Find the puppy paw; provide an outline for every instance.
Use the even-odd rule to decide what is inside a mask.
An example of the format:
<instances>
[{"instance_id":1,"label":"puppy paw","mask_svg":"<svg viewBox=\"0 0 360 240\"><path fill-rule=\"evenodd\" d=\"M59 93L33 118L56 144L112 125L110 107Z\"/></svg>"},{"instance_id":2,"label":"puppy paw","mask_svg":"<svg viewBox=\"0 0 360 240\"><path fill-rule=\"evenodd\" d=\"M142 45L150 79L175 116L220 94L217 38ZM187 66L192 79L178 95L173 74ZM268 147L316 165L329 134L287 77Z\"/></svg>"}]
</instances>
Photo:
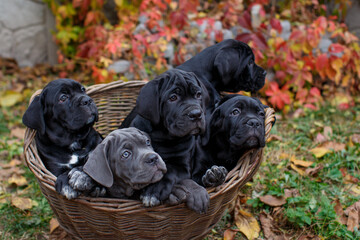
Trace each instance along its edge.
<instances>
[{"instance_id":1,"label":"puppy paw","mask_svg":"<svg viewBox=\"0 0 360 240\"><path fill-rule=\"evenodd\" d=\"M106 194L106 188L101 186L97 186L88 194L92 197L104 197Z\"/></svg>"},{"instance_id":2,"label":"puppy paw","mask_svg":"<svg viewBox=\"0 0 360 240\"><path fill-rule=\"evenodd\" d=\"M80 192L75 190L69 185L65 186L61 189L61 190L60 194L64 196L68 199L70 200L76 198L80 195Z\"/></svg>"},{"instance_id":3,"label":"puppy paw","mask_svg":"<svg viewBox=\"0 0 360 240\"><path fill-rule=\"evenodd\" d=\"M165 203L168 205L176 205L186 202L189 192L185 186L180 184L176 184L173 188L171 193Z\"/></svg>"},{"instance_id":4,"label":"puppy paw","mask_svg":"<svg viewBox=\"0 0 360 240\"><path fill-rule=\"evenodd\" d=\"M77 198L80 194L80 192L76 190L73 189L69 184L68 178L68 174L67 172L58 176L57 179L55 183L55 190L59 193L64 196L68 199L72 199Z\"/></svg>"},{"instance_id":5,"label":"puppy paw","mask_svg":"<svg viewBox=\"0 0 360 240\"><path fill-rule=\"evenodd\" d=\"M210 168L212 169L208 169L202 178L203 185L206 187L215 187L220 185L223 184L226 178L226 176L228 173L227 169L226 168L222 166L217 166L215 165Z\"/></svg>"},{"instance_id":6,"label":"puppy paw","mask_svg":"<svg viewBox=\"0 0 360 240\"><path fill-rule=\"evenodd\" d=\"M168 199L168 203L173 205L177 203L177 204L185 202L188 208L198 213L205 213L208 209L210 202L210 198L205 188L199 185L191 179L186 179L175 185L171 194L170 195L171 199Z\"/></svg>"},{"instance_id":7,"label":"puppy paw","mask_svg":"<svg viewBox=\"0 0 360 240\"><path fill-rule=\"evenodd\" d=\"M141 195L140 198L142 202L145 207L154 207L160 205L161 203L158 197L157 197L153 195Z\"/></svg>"},{"instance_id":8,"label":"puppy paw","mask_svg":"<svg viewBox=\"0 0 360 240\"><path fill-rule=\"evenodd\" d=\"M83 191L89 191L95 186L95 182L93 180L89 175L82 171L82 167L76 167L71 170L68 175L69 180L69 184L74 190Z\"/></svg>"}]
</instances>

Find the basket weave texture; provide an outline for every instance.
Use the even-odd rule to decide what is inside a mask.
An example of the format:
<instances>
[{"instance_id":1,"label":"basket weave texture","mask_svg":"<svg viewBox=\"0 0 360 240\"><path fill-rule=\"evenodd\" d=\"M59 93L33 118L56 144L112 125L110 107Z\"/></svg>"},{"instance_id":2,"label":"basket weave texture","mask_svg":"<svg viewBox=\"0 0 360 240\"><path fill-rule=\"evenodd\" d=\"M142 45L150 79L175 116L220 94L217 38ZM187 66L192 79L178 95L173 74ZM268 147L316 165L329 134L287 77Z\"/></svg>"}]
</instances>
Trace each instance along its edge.
<instances>
[{"instance_id":1,"label":"basket weave texture","mask_svg":"<svg viewBox=\"0 0 360 240\"><path fill-rule=\"evenodd\" d=\"M185 204L170 206L161 205L153 208L144 208L140 201L134 200L107 198L93 198L81 196L77 199L69 200L57 193L54 188L56 177L45 168L38 154L34 138L36 131L27 128L24 141L24 152L27 165L35 175L39 183L42 192L46 197L62 228L74 239L200 239L208 233L221 218L227 207L236 199L239 189L257 172L263 157L263 148L250 150L240 159L237 165L228 175L224 184L216 188L207 189L210 195L210 206L206 214L198 214L188 209ZM141 88L146 82L142 81L132 81L126 82L118 81L107 84L100 84L91 86L87 90L88 95L94 99L99 112L99 121L94 127L104 136L116 129L135 105L137 96ZM265 112L265 127L266 139L269 139L272 124L275 120L273 108L267 108ZM33 97L41 92L37 91Z\"/></svg>"}]
</instances>

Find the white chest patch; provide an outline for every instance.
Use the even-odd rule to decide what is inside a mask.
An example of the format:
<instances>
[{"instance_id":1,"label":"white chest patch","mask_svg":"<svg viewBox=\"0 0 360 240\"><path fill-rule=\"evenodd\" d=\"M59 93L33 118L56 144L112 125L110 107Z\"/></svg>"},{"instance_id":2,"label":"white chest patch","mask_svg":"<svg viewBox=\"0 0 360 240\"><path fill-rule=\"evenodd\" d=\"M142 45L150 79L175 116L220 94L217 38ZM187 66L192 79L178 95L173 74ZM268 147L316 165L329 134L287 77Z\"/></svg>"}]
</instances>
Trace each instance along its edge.
<instances>
[{"instance_id":1,"label":"white chest patch","mask_svg":"<svg viewBox=\"0 0 360 240\"><path fill-rule=\"evenodd\" d=\"M79 160L78 156L76 155L72 155L68 163L64 164L59 163L60 166L70 168L74 167L71 165L77 164Z\"/></svg>"},{"instance_id":2,"label":"white chest patch","mask_svg":"<svg viewBox=\"0 0 360 240\"><path fill-rule=\"evenodd\" d=\"M69 163L69 164L74 165L72 164L77 164L79 159L78 160L78 156L76 155L72 155L70 160Z\"/></svg>"}]
</instances>

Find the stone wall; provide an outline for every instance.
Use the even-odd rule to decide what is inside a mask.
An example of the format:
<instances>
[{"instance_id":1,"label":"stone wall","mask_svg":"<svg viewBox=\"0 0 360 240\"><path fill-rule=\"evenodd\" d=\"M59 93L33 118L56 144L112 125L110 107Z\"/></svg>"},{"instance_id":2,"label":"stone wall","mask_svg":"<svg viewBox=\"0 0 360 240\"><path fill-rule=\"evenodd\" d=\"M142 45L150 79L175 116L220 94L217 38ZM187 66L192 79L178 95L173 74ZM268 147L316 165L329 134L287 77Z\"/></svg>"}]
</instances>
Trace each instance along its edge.
<instances>
[{"instance_id":1,"label":"stone wall","mask_svg":"<svg viewBox=\"0 0 360 240\"><path fill-rule=\"evenodd\" d=\"M54 18L47 6L40 0L0 0L0 56L6 58L14 58L21 67L26 66L33 66L38 63L42 63L47 62L52 64L56 63L56 45L52 40L51 31L54 27Z\"/></svg>"}]
</instances>

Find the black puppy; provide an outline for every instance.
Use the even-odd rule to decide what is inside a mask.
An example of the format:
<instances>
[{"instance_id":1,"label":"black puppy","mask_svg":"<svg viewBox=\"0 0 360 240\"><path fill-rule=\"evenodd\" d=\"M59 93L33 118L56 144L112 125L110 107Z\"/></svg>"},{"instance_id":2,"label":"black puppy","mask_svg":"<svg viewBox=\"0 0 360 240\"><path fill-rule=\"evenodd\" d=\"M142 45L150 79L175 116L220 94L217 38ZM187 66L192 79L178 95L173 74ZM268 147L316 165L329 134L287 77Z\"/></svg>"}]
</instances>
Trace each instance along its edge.
<instances>
[{"instance_id":1,"label":"black puppy","mask_svg":"<svg viewBox=\"0 0 360 240\"><path fill-rule=\"evenodd\" d=\"M207 88L210 96L210 108L216 104L220 99L219 92L223 91L232 92L237 92L241 90L253 92L256 92L264 86L266 71L254 63L255 57L250 47L245 43L232 39L228 39L205 49L187 61L177 67L179 69L190 72L194 72Z\"/></svg>"},{"instance_id":2,"label":"black puppy","mask_svg":"<svg viewBox=\"0 0 360 240\"><path fill-rule=\"evenodd\" d=\"M205 136L198 142L194 159L193 174L192 178L197 182L207 186L216 186L224 180L224 170L220 167L212 168L213 165L224 166L229 171L233 169L242 155L249 149L263 147L265 146L265 126L264 128L265 115L264 108L267 108L258 99L239 95L228 95L223 98L215 109L210 118Z\"/></svg>"},{"instance_id":3,"label":"black puppy","mask_svg":"<svg viewBox=\"0 0 360 240\"><path fill-rule=\"evenodd\" d=\"M132 126L146 132L150 135L154 150L159 153L166 164L167 172L161 181L147 187L141 196L144 206L154 206L167 199L172 189L173 185L184 179L190 179L191 163L191 158L195 143L195 135L205 132L205 122L204 111L209 99L207 91L205 87L194 74L176 69L172 69L167 71L148 83L142 88L138 97L136 107L132 112L124 121L120 128Z\"/></svg>"},{"instance_id":4,"label":"black puppy","mask_svg":"<svg viewBox=\"0 0 360 240\"><path fill-rule=\"evenodd\" d=\"M49 83L42 91L40 95L35 97L26 111L23 117L23 123L28 127L37 130L35 139L38 152L46 168L57 177L56 186L56 190L63 195L69 198L76 197L78 193L71 188L68 183L68 172L73 168L84 164L86 160L88 153L96 147L102 140L101 135L93 129L93 125L98 119L98 114L96 106L92 99L85 93L85 88L79 83L70 79L58 79Z\"/></svg>"}]
</instances>

